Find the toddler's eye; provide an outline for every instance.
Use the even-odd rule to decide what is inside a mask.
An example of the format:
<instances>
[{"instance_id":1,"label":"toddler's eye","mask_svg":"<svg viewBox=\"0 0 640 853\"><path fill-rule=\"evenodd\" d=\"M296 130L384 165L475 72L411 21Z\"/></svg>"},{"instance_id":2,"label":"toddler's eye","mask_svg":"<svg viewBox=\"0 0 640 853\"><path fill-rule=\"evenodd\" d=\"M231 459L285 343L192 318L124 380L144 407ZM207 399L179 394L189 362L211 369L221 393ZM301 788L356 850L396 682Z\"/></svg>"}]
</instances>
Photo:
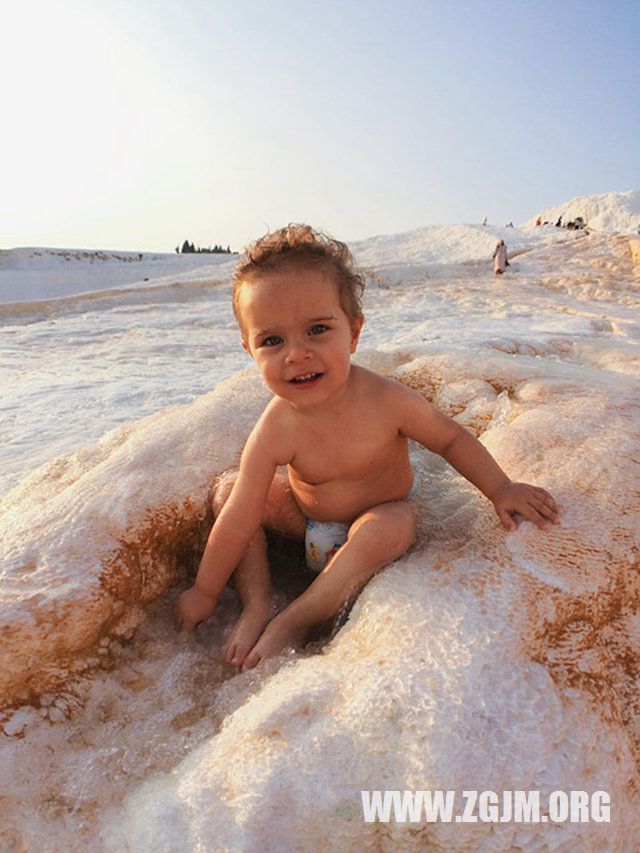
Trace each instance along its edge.
<instances>
[{"instance_id":1,"label":"toddler's eye","mask_svg":"<svg viewBox=\"0 0 640 853\"><path fill-rule=\"evenodd\" d=\"M283 339L279 336L275 335L271 335L263 339L261 346L271 347L276 346L282 343Z\"/></svg>"},{"instance_id":2,"label":"toddler's eye","mask_svg":"<svg viewBox=\"0 0 640 853\"><path fill-rule=\"evenodd\" d=\"M328 330L329 327L324 324L314 324L310 329L310 335L318 335Z\"/></svg>"}]
</instances>

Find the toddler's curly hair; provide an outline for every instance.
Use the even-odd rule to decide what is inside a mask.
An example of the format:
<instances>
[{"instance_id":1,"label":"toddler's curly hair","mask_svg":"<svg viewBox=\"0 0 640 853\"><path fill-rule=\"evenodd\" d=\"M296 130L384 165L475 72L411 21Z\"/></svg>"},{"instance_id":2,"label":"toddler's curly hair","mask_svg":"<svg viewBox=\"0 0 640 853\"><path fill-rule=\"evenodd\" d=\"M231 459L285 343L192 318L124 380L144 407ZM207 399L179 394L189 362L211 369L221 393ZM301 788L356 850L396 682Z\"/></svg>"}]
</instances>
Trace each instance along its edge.
<instances>
[{"instance_id":1,"label":"toddler's curly hair","mask_svg":"<svg viewBox=\"0 0 640 853\"><path fill-rule=\"evenodd\" d=\"M251 283L262 274L268 274L288 266L318 267L335 276L342 308L352 322L362 315L361 297L365 286L364 276L354 271L352 254L346 244L304 224L290 224L282 228L267 234L248 246L239 260L232 278L233 288L233 310L239 325L242 330L242 320L239 305L239 296L243 286Z\"/></svg>"}]
</instances>

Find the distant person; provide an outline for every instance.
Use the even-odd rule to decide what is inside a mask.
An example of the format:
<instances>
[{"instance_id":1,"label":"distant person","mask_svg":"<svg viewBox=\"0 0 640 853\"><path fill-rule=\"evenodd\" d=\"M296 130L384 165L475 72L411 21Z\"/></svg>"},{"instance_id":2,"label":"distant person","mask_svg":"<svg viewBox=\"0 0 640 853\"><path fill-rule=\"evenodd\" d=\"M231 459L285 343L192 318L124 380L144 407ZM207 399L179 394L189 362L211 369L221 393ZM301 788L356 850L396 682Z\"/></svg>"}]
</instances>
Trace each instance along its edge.
<instances>
[{"instance_id":1,"label":"distant person","mask_svg":"<svg viewBox=\"0 0 640 853\"><path fill-rule=\"evenodd\" d=\"M512 481L473 434L435 408L421 393L352 362L363 322L360 296L365 282L354 270L348 246L304 225L290 225L264 237L248 248L233 275L233 305L245 349L250 353L273 396L246 442L237 472L221 480L213 500L215 518L193 586L180 594L176 602L178 627L189 629L211 616L231 575L243 609L221 653L224 660L245 670L305 640L311 629L334 618L376 573L406 552L416 536L416 512L408 498L414 477L407 446L412 439L441 456L490 500L505 530L515 530L518 515L542 528L559 521L558 507L551 495L541 488ZM271 588L265 528L304 543L308 566L319 573L306 590L272 619Z\"/></svg>"},{"instance_id":2,"label":"distant person","mask_svg":"<svg viewBox=\"0 0 640 853\"><path fill-rule=\"evenodd\" d=\"M636 232L639 236L640 234L640 226L639 224L636 230Z\"/></svg>"},{"instance_id":3,"label":"distant person","mask_svg":"<svg viewBox=\"0 0 640 853\"><path fill-rule=\"evenodd\" d=\"M511 221L508 223L507 223L506 227L511 228L513 228L513 222Z\"/></svg>"},{"instance_id":4,"label":"distant person","mask_svg":"<svg viewBox=\"0 0 640 853\"><path fill-rule=\"evenodd\" d=\"M502 275L506 268L509 264L507 254L507 248L503 240L499 240L493 253L494 267L494 271L495 275Z\"/></svg>"},{"instance_id":5,"label":"distant person","mask_svg":"<svg viewBox=\"0 0 640 853\"><path fill-rule=\"evenodd\" d=\"M558 219L555 224L555 227L559 227L558 228L562 227L562 216L559 216Z\"/></svg>"},{"instance_id":6,"label":"distant person","mask_svg":"<svg viewBox=\"0 0 640 853\"><path fill-rule=\"evenodd\" d=\"M535 226L541 226L542 224L542 222L541 217L538 217L535 224L537 225Z\"/></svg>"},{"instance_id":7,"label":"distant person","mask_svg":"<svg viewBox=\"0 0 640 853\"><path fill-rule=\"evenodd\" d=\"M486 226L488 220L486 214L483 218L482 223L483 226Z\"/></svg>"}]
</instances>

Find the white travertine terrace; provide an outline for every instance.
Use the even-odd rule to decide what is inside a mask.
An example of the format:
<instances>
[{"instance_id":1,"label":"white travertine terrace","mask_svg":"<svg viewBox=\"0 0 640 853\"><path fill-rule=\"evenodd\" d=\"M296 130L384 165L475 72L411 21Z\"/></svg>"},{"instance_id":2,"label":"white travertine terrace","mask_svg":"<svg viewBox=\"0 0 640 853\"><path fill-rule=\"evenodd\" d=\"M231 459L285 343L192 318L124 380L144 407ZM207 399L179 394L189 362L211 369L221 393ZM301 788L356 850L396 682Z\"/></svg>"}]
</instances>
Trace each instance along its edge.
<instances>
[{"instance_id":1,"label":"white travertine terrace","mask_svg":"<svg viewBox=\"0 0 640 853\"><path fill-rule=\"evenodd\" d=\"M217 476L232 465L267 397L253 370L239 375L193 403L114 430L95 445L58 458L27 477L2 502L1 642L0 683L4 702L0 848L57 850L74 845L107 851L274 850L621 851L632 849L640 828L637 800L640 760L640 576L638 570L638 363L634 321L638 282L625 240L601 238L582 253L578 241L562 251L562 268L552 269L555 248L523 262L510 295L481 283L412 284L413 292L390 292L399 309L420 299L420 287L446 288L465 319L447 340L423 346L409 340L362 354L363 362L416 388L475 432L513 477L537 482L552 491L564 508L562 523L545 534L526 524L507 537L483 497L420 449L414 449L421 535L409 554L375 578L358 599L344 627L326 645L268 662L262 670L233 677L216 659L221 637L236 613L231 594L224 598L219 616L192 636L172 632L168 588L192 568L206 527L209 494ZM410 789L607 791L612 798L612 823L364 824L360 789ZM514 323L512 337L477 330L474 343L462 339L482 312L515 316L526 309L558 331L527 335ZM559 325L575 317L575 335Z\"/></svg>"},{"instance_id":2,"label":"white travertine terrace","mask_svg":"<svg viewBox=\"0 0 640 853\"><path fill-rule=\"evenodd\" d=\"M105 636L129 636L141 606L167 590L179 577L179 566L190 562L197 548L214 476L232 465L249 430L268 398L255 373L249 380L230 380L191 406L172 409L107 434L99 444L53 461L25 480L3 502L1 543L3 558L0 592L0 636L3 652L0 668L0 694L3 704L24 700L64 684L70 675L84 670L86 654Z\"/></svg>"}]
</instances>

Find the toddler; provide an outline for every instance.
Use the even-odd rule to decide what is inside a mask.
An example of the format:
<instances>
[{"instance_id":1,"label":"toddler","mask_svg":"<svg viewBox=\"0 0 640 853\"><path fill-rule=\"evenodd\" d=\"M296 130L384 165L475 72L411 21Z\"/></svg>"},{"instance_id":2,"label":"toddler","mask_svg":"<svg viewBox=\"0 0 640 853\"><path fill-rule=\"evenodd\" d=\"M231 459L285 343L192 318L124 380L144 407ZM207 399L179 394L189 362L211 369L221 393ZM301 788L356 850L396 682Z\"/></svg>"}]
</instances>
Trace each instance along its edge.
<instances>
[{"instance_id":1,"label":"toddler","mask_svg":"<svg viewBox=\"0 0 640 853\"><path fill-rule=\"evenodd\" d=\"M193 586L177 598L177 624L189 630L212 614L220 595L231 575L243 609L224 647L222 659L246 670L304 640L310 629L334 617L377 571L404 554L413 542L417 523L407 497L414 480L407 447L410 438L442 457L488 497L505 529L515 530L517 514L543 528L559 521L559 510L552 496L542 488L511 481L472 433L438 411L419 393L351 362L363 324L361 297L364 284L345 245L304 225L290 225L250 245L234 274L233 304L244 347L255 360L264 381L274 395L247 440L237 473L220 481L214 500L215 520ZM306 542L307 563L319 573L304 593L270 620L271 590L265 529Z\"/></svg>"}]
</instances>

